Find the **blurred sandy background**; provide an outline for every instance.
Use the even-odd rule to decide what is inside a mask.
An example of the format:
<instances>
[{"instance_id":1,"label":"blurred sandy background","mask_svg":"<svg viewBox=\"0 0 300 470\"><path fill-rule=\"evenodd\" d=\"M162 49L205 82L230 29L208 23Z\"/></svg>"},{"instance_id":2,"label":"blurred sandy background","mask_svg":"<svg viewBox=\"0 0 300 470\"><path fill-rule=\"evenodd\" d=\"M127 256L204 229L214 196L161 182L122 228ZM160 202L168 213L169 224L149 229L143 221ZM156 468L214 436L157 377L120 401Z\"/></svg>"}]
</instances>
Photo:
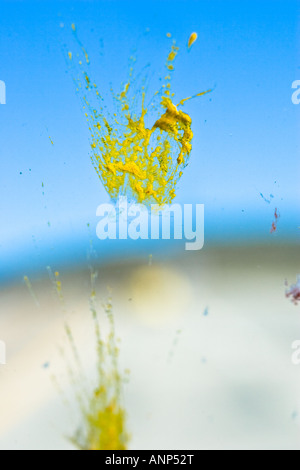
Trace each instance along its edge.
<instances>
[{"instance_id":1,"label":"blurred sandy background","mask_svg":"<svg viewBox=\"0 0 300 470\"><path fill-rule=\"evenodd\" d=\"M132 437L130 449L300 449L300 368L291 363L292 342L300 338L299 308L285 298L285 278L292 284L300 267L298 246L263 247L212 248L196 253L185 253L166 261L154 256L151 264L146 257L136 261L98 267L99 275L97 286L99 300L107 298L107 287L111 288L117 336L121 338L121 369L130 368L130 380L124 389L124 401L128 414L128 424ZM66 406L51 380L51 375L55 375L70 398L73 393L66 374L67 364L58 352L64 341L63 326L65 318L53 287L45 271L43 280L31 281L39 306L35 302L24 284L3 288L0 297L0 338L7 343L7 365L0 368L0 449L72 449L67 436L73 435L78 425L77 404L73 399L73 412ZM90 281L88 268L78 272L61 271L60 276L62 282L68 321L74 334L87 374L93 374L95 366L94 359L93 327L89 310Z\"/></svg>"}]
</instances>

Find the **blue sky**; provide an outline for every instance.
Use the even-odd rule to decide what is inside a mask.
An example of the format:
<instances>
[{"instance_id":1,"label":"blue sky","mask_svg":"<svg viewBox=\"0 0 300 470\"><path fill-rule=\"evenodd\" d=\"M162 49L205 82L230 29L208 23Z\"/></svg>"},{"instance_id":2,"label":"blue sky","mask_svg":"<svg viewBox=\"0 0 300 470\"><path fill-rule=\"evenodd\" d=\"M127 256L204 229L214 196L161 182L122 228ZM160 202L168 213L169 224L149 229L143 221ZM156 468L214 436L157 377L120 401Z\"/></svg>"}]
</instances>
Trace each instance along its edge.
<instances>
[{"instance_id":1,"label":"blue sky","mask_svg":"<svg viewBox=\"0 0 300 470\"><path fill-rule=\"evenodd\" d=\"M43 261L52 259L51 249L57 250L57 257L69 250L70 258L83 255L87 238L86 222L90 222L92 234L96 225L96 207L109 200L89 160L89 133L62 50L75 48L70 26L74 22L91 59L91 73L101 90L111 81L117 86L126 78L128 57L135 47L140 66L150 63L154 81L164 73L163 66L171 43L165 34L170 32L180 48L173 80L177 100L212 87L214 91L210 96L189 102L185 109L193 119L194 142L190 165L186 170L177 192L177 203L204 203L206 207L206 241L272 241L269 232L276 206L281 215L275 240L299 239L300 166L299 151L299 123L300 107L291 103L291 82L300 78L299 43L300 1L159 1L141 2L121 0L91 1L1 1L0 79L5 81L7 89L7 105L0 105L1 219L0 248L1 269L4 276L14 264L16 271L22 260L34 260L38 253L44 253ZM188 53L186 46L191 31L198 31L198 40ZM270 205L259 195L274 196Z\"/></svg>"}]
</instances>

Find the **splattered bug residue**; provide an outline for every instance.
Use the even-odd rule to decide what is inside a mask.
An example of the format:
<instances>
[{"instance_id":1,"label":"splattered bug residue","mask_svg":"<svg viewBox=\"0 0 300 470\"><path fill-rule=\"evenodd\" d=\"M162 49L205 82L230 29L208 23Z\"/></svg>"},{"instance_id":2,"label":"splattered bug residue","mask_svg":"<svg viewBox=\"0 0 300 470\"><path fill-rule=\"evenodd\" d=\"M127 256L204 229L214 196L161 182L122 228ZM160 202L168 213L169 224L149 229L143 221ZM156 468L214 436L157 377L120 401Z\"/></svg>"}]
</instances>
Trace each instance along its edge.
<instances>
[{"instance_id":1,"label":"splattered bug residue","mask_svg":"<svg viewBox=\"0 0 300 470\"><path fill-rule=\"evenodd\" d=\"M292 302L296 305L298 305L298 303L300 300L300 275L298 275L296 284L290 286L286 291L286 297L291 299Z\"/></svg>"},{"instance_id":2,"label":"splattered bug residue","mask_svg":"<svg viewBox=\"0 0 300 470\"><path fill-rule=\"evenodd\" d=\"M96 304L96 295L95 282L98 274L91 270L91 282L92 286L90 300L90 309L94 326L96 353L96 378L92 382L87 377L81 361L81 355L76 346L76 342L69 324L65 323L65 332L74 362L73 366L68 365L68 373L75 395L77 403L80 409L81 420L74 437L69 440L80 450L126 450L129 442L129 436L126 426L126 412L122 404L123 378L119 370L118 358L119 350L116 344L116 338L111 298L109 298L102 306L104 310L108 324L108 333L106 337L102 334L103 320L100 326L99 314ZM65 304L59 272L54 273L48 268L49 275L62 307L65 315ZM53 376L55 383L58 381Z\"/></svg>"},{"instance_id":3,"label":"splattered bug residue","mask_svg":"<svg viewBox=\"0 0 300 470\"><path fill-rule=\"evenodd\" d=\"M275 208L274 217L274 221L272 223L271 230L270 228L270 233L272 233L276 232L277 228L278 220L280 217L280 215L277 208Z\"/></svg>"},{"instance_id":4,"label":"splattered bug residue","mask_svg":"<svg viewBox=\"0 0 300 470\"><path fill-rule=\"evenodd\" d=\"M188 43L188 48L189 48L194 44L198 37L198 34L195 32L194 32L190 35Z\"/></svg>"},{"instance_id":5,"label":"splattered bug residue","mask_svg":"<svg viewBox=\"0 0 300 470\"><path fill-rule=\"evenodd\" d=\"M116 201L119 196L126 195L137 202L149 204L154 203L161 205L171 203L176 195L176 186L183 173L184 169L188 163L192 147L193 134L191 117L177 108L189 99L203 95L211 90L193 96L193 97L181 100L177 107L173 102L174 94L171 89L171 75L174 70L174 63L179 50L174 40L165 65L166 71L161 89L157 91L146 107L146 95L145 78L139 87L135 86L136 79L133 66L136 59L132 58L129 75L120 92L116 94L111 90L115 108L113 116L105 109L104 100L100 93L96 84L92 81L85 68L89 61L87 54L78 38L75 25L72 25L73 33L84 57L75 63L75 54L68 52L69 63L74 65L75 69L79 67L81 78L75 80L78 91L82 98L83 105L91 136L92 162L95 169L106 190L112 199ZM146 127L146 115L148 120L152 120L152 127Z\"/></svg>"}]
</instances>

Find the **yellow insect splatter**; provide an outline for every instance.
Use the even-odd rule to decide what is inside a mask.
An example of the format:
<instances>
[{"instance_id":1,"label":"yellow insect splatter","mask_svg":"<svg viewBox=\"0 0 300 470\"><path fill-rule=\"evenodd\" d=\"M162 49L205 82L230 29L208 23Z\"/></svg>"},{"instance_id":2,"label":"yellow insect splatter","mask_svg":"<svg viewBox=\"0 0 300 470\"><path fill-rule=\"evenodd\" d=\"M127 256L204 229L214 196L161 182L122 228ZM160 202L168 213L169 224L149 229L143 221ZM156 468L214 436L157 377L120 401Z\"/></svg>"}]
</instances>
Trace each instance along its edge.
<instances>
[{"instance_id":1,"label":"yellow insect splatter","mask_svg":"<svg viewBox=\"0 0 300 470\"><path fill-rule=\"evenodd\" d=\"M190 36L188 42L188 48L189 48L194 44L198 37L198 34L195 32L193 32Z\"/></svg>"},{"instance_id":2,"label":"yellow insect splatter","mask_svg":"<svg viewBox=\"0 0 300 470\"><path fill-rule=\"evenodd\" d=\"M119 370L118 360L119 350L117 346L111 297L103 305L109 325L108 334L105 338L101 331L96 299L96 289L95 282L98 274L91 270L91 285L90 308L94 324L96 351L96 365L97 371L95 384L91 388L83 369L80 354L76 346L76 342L69 324L65 323L65 330L69 345L76 365L76 369L68 367L68 372L76 393L76 398L80 407L81 415L81 422L75 435L71 440L76 447L82 450L127 450L129 439L126 421L126 412L122 404L122 392L123 378ZM49 274L63 309L63 313L66 314L65 305L59 273L54 273L48 268ZM54 381L57 386L57 381L54 376Z\"/></svg>"},{"instance_id":3,"label":"yellow insect splatter","mask_svg":"<svg viewBox=\"0 0 300 470\"><path fill-rule=\"evenodd\" d=\"M77 442L78 447L88 450L127 450L129 439L129 435L126 428L126 413L121 403L122 378L119 372L118 363L118 357L119 351L116 345L114 322L111 299L103 306L109 321L110 329L107 341L104 341L101 337L97 311L95 305L95 291L93 290L91 296L90 304L94 319L97 342L98 356L98 384L93 393L84 414L85 429L82 435L83 441L79 439Z\"/></svg>"},{"instance_id":4,"label":"yellow insect splatter","mask_svg":"<svg viewBox=\"0 0 300 470\"><path fill-rule=\"evenodd\" d=\"M137 91L133 85L136 80L131 66L129 77L121 92L116 95L112 91L115 109L115 113L111 116L103 106L103 99L99 92L96 84L92 81L80 62L83 78L78 80L77 90L82 94L85 113L91 134L92 163L109 196L116 201L119 196L125 195L129 198L140 203L162 205L171 203L176 195L176 186L188 163L192 147L193 134L191 117L177 108L191 98L203 95L211 90L181 100L177 107L173 102L174 93L171 93L171 75L174 69L174 63L179 50L174 40L166 62L167 73L162 86L146 106L146 93L144 84ZM97 104L93 104L94 96L97 100ZM156 110L156 117L151 114Z\"/></svg>"}]
</instances>

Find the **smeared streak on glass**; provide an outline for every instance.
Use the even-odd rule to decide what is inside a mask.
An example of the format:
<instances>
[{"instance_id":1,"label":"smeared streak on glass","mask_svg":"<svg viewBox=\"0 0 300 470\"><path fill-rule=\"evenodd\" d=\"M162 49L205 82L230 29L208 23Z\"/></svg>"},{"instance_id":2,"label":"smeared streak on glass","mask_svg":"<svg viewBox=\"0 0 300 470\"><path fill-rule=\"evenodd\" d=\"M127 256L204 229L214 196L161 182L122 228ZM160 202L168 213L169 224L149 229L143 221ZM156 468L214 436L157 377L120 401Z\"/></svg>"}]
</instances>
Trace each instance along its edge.
<instances>
[{"instance_id":1,"label":"smeared streak on glass","mask_svg":"<svg viewBox=\"0 0 300 470\"><path fill-rule=\"evenodd\" d=\"M60 275L58 271L57 271L53 274L52 270L50 266L47 266L47 270L49 277L49 278L53 285L55 291L63 308L65 314L64 299L62 292L62 287L60 279Z\"/></svg>"},{"instance_id":2,"label":"smeared streak on glass","mask_svg":"<svg viewBox=\"0 0 300 470\"><path fill-rule=\"evenodd\" d=\"M82 51L85 57L86 63L88 64L90 63L88 55L83 45L79 39L77 35L77 32L75 24L74 23L71 25L74 36ZM72 59L72 54L70 51L68 54L70 59Z\"/></svg>"},{"instance_id":3,"label":"smeared streak on glass","mask_svg":"<svg viewBox=\"0 0 300 470\"><path fill-rule=\"evenodd\" d=\"M90 309L92 313L94 321L97 344L98 370L98 385L95 389L91 397L84 417L86 429L85 431L84 448L88 450L126 450L129 442L129 435L126 429L126 413L121 404L122 378L119 371L118 360L119 350L116 344L115 329L111 298L103 305L109 324L109 333L106 342L102 339L96 305L95 281L97 274L92 271L91 275L92 287L92 291L90 299Z\"/></svg>"},{"instance_id":4,"label":"smeared streak on glass","mask_svg":"<svg viewBox=\"0 0 300 470\"><path fill-rule=\"evenodd\" d=\"M37 307L41 307L40 306L39 302L36 296L31 283L28 277L29 276L24 276L24 279L23 277L26 286L29 292Z\"/></svg>"},{"instance_id":5,"label":"smeared streak on glass","mask_svg":"<svg viewBox=\"0 0 300 470\"><path fill-rule=\"evenodd\" d=\"M84 68L81 59L79 62L84 80L78 80L77 88L83 99L85 112L91 134L92 162L95 169L106 190L115 202L119 196L125 195L138 202L147 204L156 203L160 205L171 203L176 196L175 189L185 167L187 166L192 148L193 133L191 127L192 121L189 115L178 109L189 99L206 94L212 90L206 91L180 101L178 107L172 102L171 83L171 74L174 69L174 62L179 51L174 41L166 62L167 73L162 86L154 95L148 106L145 105L146 93L144 84L137 91L133 86L136 79L131 65L128 81L121 92L116 95L112 92L116 111L112 116L104 109L102 96ZM154 123L151 128L146 127L145 119L152 119L150 112L159 108L159 116L153 119ZM75 25L73 29L77 42L86 56L85 51L77 36ZM97 104L92 104L93 97L97 99Z\"/></svg>"},{"instance_id":6,"label":"smeared streak on glass","mask_svg":"<svg viewBox=\"0 0 300 470\"><path fill-rule=\"evenodd\" d=\"M168 363L170 363L174 357L175 351L178 345L180 336L182 332L182 330L178 330L177 329L175 338L173 340L171 348L168 355Z\"/></svg>"},{"instance_id":7,"label":"smeared streak on glass","mask_svg":"<svg viewBox=\"0 0 300 470\"><path fill-rule=\"evenodd\" d=\"M272 233L276 232L277 228L278 220L280 217L280 213L279 215L278 210L279 209L275 208L274 217L274 221L272 223L271 230L270 228L270 233Z\"/></svg>"},{"instance_id":8,"label":"smeared streak on glass","mask_svg":"<svg viewBox=\"0 0 300 470\"><path fill-rule=\"evenodd\" d=\"M184 104L184 103L192 99L205 95L207 93L211 92L211 90L207 90L207 91L199 93L196 94L192 96L181 100L177 105L177 107L185 105Z\"/></svg>"},{"instance_id":9,"label":"smeared streak on glass","mask_svg":"<svg viewBox=\"0 0 300 470\"><path fill-rule=\"evenodd\" d=\"M53 274L51 269L48 265L47 269L50 279L53 285L61 305L62 311L65 317L67 315L67 311L64 297L62 289L62 284L60 280L60 273L57 271ZM65 321L64 327L66 335L74 357L76 361L77 369L79 372L82 370L82 366L80 358L72 332L70 325ZM75 375L72 373L69 374L73 377Z\"/></svg>"},{"instance_id":10,"label":"smeared streak on glass","mask_svg":"<svg viewBox=\"0 0 300 470\"><path fill-rule=\"evenodd\" d=\"M260 193L260 197L267 203L270 204L271 202L272 201L268 199L262 194L264 193Z\"/></svg>"},{"instance_id":11,"label":"smeared streak on glass","mask_svg":"<svg viewBox=\"0 0 300 470\"><path fill-rule=\"evenodd\" d=\"M194 32L190 35L188 43L188 48L189 48L194 44L198 37L198 34L195 32Z\"/></svg>"},{"instance_id":12,"label":"smeared streak on glass","mask_svg":"<svg viewBox=\"0 0 300 470\"><path fill-rule=\"evenodd\" d=\"M71 382L74 388L82 417L80 425L75 435L70 441L81 450L126 450L129 442L129 435L126 429L126 412L122 405L121 393L124 380L119 371L119 366L118 362L119 350L116 344L116 338L111 297L103 306L109 325L109 330L107 338L103 338L100 326L96 302L96 285L97 274L91 267L91 285L90 308L94 325L96 345L96 365L97 371L95 387L90 388L89 381L85 375L79 353L70 326L65 323L65 330L76 366L76 371L69 366L68 371ZM49 274L65 314L65 305L59 273L54 273L48 268ZM57 381L54 376L54 382L59 391L64 395Z\"/></svg>"}]
</instances>

